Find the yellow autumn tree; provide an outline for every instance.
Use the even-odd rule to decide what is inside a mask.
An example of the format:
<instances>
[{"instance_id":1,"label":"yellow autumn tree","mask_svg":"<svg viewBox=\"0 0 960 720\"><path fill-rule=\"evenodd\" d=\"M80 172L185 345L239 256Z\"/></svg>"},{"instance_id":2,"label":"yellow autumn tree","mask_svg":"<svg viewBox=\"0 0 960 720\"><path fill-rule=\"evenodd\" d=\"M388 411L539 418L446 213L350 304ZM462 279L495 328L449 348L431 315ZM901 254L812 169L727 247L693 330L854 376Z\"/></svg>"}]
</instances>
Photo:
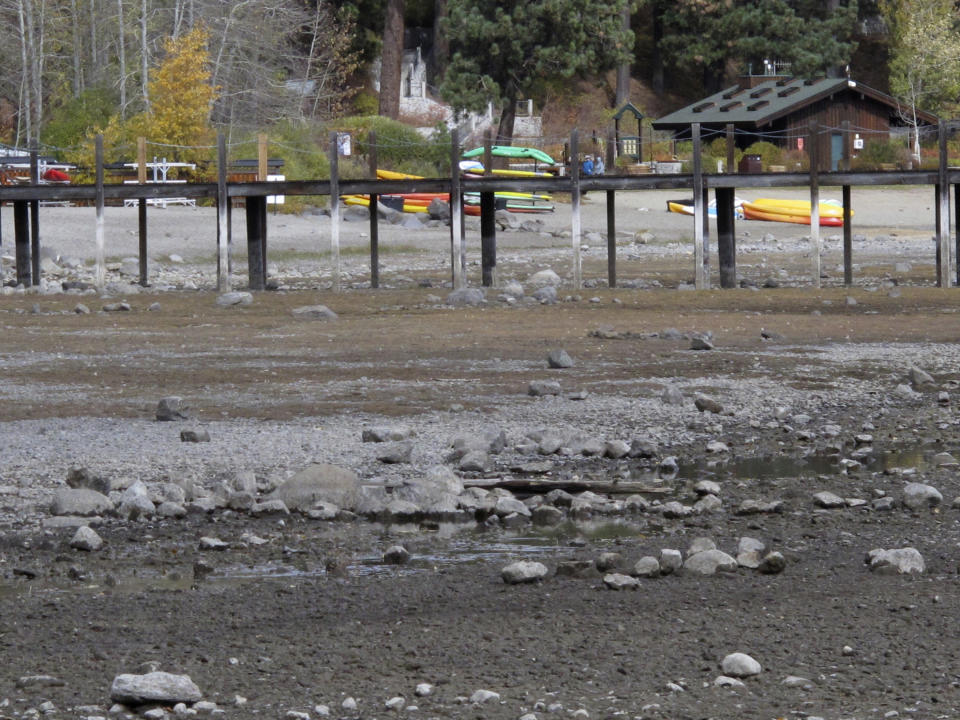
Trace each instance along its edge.
<instances>
[{"instance_id":1,"label":"yellow autumn tree","mask_svg":"<svg viewBox=\"0 0 960 720\"><path fill-rule=\"evenodd\" d=\"M190 32L177 38L169 38L165 43L165 58L153 73L148 85L150 101L150 109L143 118L148 140L186 148L172 148L172 155L184 160L196 158L202 152L185 149L212 144L213 134L210 121L211 108L218 90L210 84L211 76L207 42L210 35L204 26L197 26Z\"/></svg>"}]
</instances>

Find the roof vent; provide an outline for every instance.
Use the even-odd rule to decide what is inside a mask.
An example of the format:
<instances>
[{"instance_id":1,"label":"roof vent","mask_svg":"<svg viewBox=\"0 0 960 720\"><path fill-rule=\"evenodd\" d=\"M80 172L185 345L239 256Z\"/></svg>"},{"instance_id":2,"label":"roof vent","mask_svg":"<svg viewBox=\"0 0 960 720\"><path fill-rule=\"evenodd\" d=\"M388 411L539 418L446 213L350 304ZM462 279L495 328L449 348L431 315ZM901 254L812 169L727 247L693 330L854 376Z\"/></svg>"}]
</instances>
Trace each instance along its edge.
<instances>
[{"instance_id":1,"label":"roof vent","mask_svg":"<svg viewBox=\"0 0 960 720\"><path fill-rule=\"evenodd\" d=\"M732 98L740 92L741 88L737 87L723 93L722 98L728 100Z\"/></svg>"},{"instance_id":2,"label":"roof vent","mask_svg":"<svg viewBox=\"0 0 960 720\"><path fill-rule=\"evenodd\" d=\"M786 78L780 78L782 79L776 81L776 85L779 87L782 87L786 85L793 80L791 79L793 78L784 77Z\"/></svg>"},{"instance_id":3,"label":"roof vent","mask_svg":"<svg viewBox=\"0 0 960 720\"><path fill-rule=\"evenodd\" d=\"M732 109L742 105L741 101L734 101L721 106L720 106L719 110L722 112L727 112Z\"/></svg>"},{"instance_id":4,"label":"roof vent","mask_svg":"<svg viewBox=\"0 0 960 720\"><path fill-rule=\"evenodd\" d=\"M770 92L772 92L772 88L768 87L762 87L750 93L750 98L757 98L762 96Z\"/></svg>"},{"instance_id":5,"label":"roof vent","mask_svg":"<svg viewBox=\"0 0 960 720\"><path fill-rule=\"evenodd\" d=\"M692 110L695 113L699 113L713 106L715 104L711 101L707 101L699 104L693 107Z\"/></svg>"},{"instance_id":6,"label":"roof vent","mask_svg":"<svg viewBox=\"0 0 960 720\"><path fill-rule=\"evenodd\" d=\"M778 97L786 97L800 90L800 86L792 86L784 89L778 92Z\"/></svg>"},{"instance_id":7,"label":"roof vent","mask_svg":"<svg viewBox=\"0 0 960 720\"><path fill-rule=\"evenodd\" d=\"M747 111L755 111L761 108L770 104L768 100L761 100L747 107Z\"/></svg>"}]
</instances>

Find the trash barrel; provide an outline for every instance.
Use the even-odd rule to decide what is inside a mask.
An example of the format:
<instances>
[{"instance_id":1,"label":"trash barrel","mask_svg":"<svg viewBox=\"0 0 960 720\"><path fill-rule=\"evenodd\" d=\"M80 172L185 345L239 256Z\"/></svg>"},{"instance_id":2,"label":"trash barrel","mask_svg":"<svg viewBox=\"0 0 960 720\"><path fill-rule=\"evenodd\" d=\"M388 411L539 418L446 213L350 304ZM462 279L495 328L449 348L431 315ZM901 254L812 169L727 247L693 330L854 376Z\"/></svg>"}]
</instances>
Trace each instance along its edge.
<instances>
[{"instance_id":1,"label":"trash barrel","mask_svg":"<svg viewBox=\"0 0 960 720\"><path fill-rule=\"evenodd\" d=\"M738 171L741 173L759 173L763 172L761 155L756 154L746 154L741 159L738 166Z\"/></svg>"}]
</instances>

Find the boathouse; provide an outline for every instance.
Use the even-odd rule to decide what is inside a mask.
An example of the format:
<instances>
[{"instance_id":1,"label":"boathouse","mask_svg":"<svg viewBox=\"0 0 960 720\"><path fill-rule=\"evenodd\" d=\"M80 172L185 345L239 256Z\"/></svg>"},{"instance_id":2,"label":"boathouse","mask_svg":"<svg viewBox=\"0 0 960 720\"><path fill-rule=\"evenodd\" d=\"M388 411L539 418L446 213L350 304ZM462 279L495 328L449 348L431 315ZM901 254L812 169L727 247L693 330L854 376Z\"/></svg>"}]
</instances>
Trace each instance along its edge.
<instances>
[{"instance_id":1,"label":"boathouse","mask_svg":"<svg viewBox=\"0 0 960 720\"><path fill-rule=\"evenodd\" d=\"M729 125L733 127L736 146L742 149L760 140L768 141L787 150L807 150L810 122L816 122L821 129L818 138L819 170L837 170L844 151L844 142L849 141L854 154L869 140L889 140L892 131L906 131L908 110L893 97L847 78L806 79L780 75L745 75L740 78L738 84L684 107L653 122L653 129L672 131L676 139L690 139L692 123L699 123L703 132L726 132ZM932 114L917 110L920 126L937 124L938 118ZM849 122L850 132L846 137L843 131L845 121Z\"/></svg>"}]
</instances>

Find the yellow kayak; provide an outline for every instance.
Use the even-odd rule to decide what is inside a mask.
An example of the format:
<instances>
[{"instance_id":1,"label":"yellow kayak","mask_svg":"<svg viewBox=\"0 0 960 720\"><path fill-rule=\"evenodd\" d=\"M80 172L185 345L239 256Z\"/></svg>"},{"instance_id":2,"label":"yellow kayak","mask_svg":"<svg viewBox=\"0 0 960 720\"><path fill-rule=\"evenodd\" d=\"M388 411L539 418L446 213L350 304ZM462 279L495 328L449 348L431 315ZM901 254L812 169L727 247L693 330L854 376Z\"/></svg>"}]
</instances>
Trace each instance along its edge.
<instances>
[{"instance_id":1,"label":"yellow kayak","mask_svg":"<svg viewBox=\"0 0 960 720\"><path fill-rule=\"evenodd\" d=\"M753 211L780 215L797 216L809 218L811 211L811 201L770 198L760 198L743 204L749 205ZM830 201L826 201L819 204L820 218L843 218L843 206Z\"/></svg>"},{"instance_id":2,"label":"yellow kayak","mask_svg":"<svg viewBox=\"0 0 960 720\"><path fill-rule=\"evenodd\" d=\"M369 197L360 195L348 195L341 196L341 200L347 205L356 205L369 207L370 203ZM402 212L413 213L424 213L428 212L428 206L420 204L413 204L405 202L402 207Z\"/></svg>"},{"instance_id":3,"label":"yellow kayak","mask_svg":"<svg viewBox=\"0 0 960 720\"><path fill-rule=\"evenodd\" d=\"M423 179L423 177L421 176L382 169L377 169L377 179L390 180L419 179Z\"/></svg>"}]
</instances>

